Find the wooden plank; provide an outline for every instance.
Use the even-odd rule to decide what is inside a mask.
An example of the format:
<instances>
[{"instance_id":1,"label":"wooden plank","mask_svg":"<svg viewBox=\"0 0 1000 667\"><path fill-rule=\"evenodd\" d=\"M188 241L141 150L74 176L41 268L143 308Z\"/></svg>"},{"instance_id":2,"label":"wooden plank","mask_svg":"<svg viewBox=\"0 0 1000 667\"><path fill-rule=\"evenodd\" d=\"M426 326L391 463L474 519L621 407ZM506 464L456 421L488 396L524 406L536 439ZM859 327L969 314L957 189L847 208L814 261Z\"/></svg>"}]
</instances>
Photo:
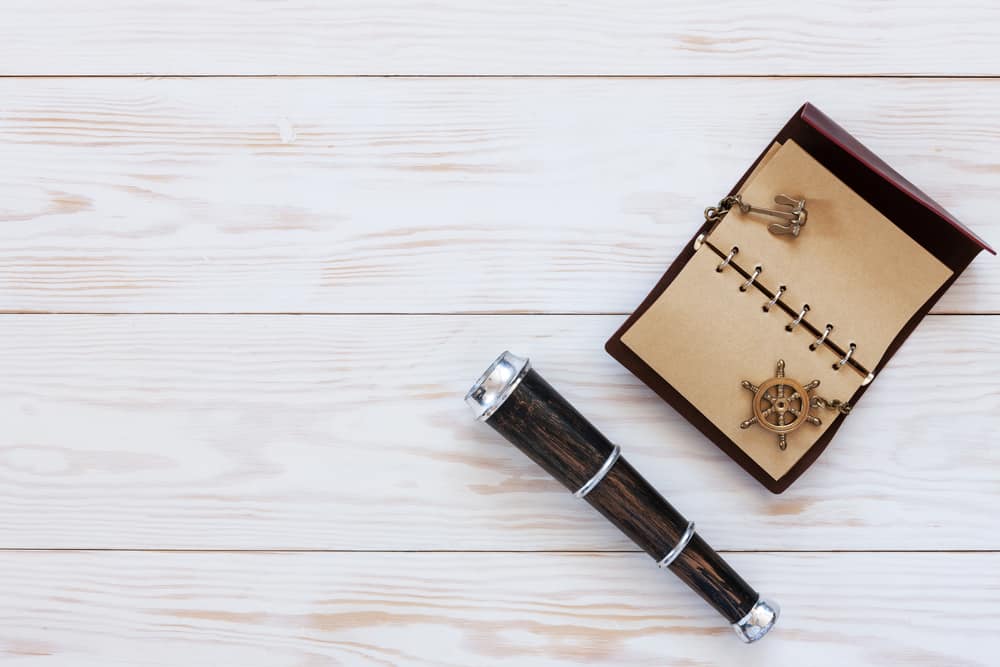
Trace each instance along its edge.
<instances>
[{"instance_id":1,"label":"wooden plank","mask_svg":"<svg viewBox=\"0 0 1000 667\"><path fill-rule=\"evenodd\" d=\"M1000 169L1000 81L909 80L271 79L262 80L0 79L0 221L4 222L0 259L0 310L13 311L118 312L627 312L634 308L700 223L702 209L726 191L800 103L809 97L994 243L1000 238L995 182ZM984 258L974 264L938 306L938 312L1000 312L1000 263Z\"/></svg>"},{"instance_id":2,"label":"wooden plank","mask_svg":"<svg viewBox=\"0 0 1000 667\"><path fill-rule=\"evenodd\" d=\"M683 75L870 74L998 75L995 46L1000 38L1000 12L989 0L960 0L944 5L932 3L869 4L861 0L847 0L821 5L781 0L761 6L733 0L704 3L665 3L652 0L595 0L571 4L518 0L502 3L474 2L415 3L393 0L323 3L278 1L190 3L177 0L139 3L122 0L102 3L100 12L71 0L17 0L8 4L0 30L0 73L8 75L84 75L429 74L553 75L558 74Z\"/></svg>"},{"instance_id":3,"label":"wooden plank","mask_svg":"<svg viewBox=\"0 0 1000 667\"><path fill-rule=\"evenodd\" d=\"M364 554L7 552L0 554L0 582L6 594L0 613L0 657L13 664L41 661L82 666L207 664L276 665L512 665L734 665L746 662L749 650L760 664L859 665L993 665L1000 645L1000 556L996 554L856 553L798 554L733 554L726 556L739 571L782 604L784 610L772 634L750 649L740 643L721 618L683 585L637 554Z\"/></svg>"},{"instance_id":4,"label":"wooden plank","mask_svg":"<svg viewBox=\"0 0 1000 667\"><path fill-rule=\"evenodd\" d=\"M993 445L1000 415L1000 319L989 316L932 316L923 323L867 394L819 462L783 496L772 496L604 353L601 343L622 319L616 316L73 316L0 316L0 506L0 548L67 548L606 550L635 549L621 535L487 427L474 421L461 397L478 374L505 347L532 356L541 373L622 448L627 458L689 518L716 549L999 549L1000 523L995 507L1000 450Z\"/></svg>"}]
</instances>

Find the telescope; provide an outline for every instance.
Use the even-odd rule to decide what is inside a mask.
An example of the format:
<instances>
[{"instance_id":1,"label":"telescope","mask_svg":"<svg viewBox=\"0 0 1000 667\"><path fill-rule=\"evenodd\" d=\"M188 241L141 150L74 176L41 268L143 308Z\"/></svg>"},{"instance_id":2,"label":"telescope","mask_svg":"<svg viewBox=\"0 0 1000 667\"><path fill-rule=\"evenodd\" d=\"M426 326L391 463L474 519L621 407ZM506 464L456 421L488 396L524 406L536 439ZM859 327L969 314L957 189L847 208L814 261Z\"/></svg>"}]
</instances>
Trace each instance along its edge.
<instances>
[{"instance_id":1,"label":"telescope","mask_svg":"<svg viewBox=\"0 0 1000 667\"><path fill-rule=\"evenodd\" d=\"M620 447L612 443L585 418L532 368L529 360L504 351L489 367L466 394L465 401L474 409L477 419L485 422L581 499L587 502L657 562L658 567L670 570L725 618L744 642L751 643L763 638L776 622L780 611L777 604L761 596L695 532L695 524L687 520L622 457Z\"/></svg>"}]
</instances>

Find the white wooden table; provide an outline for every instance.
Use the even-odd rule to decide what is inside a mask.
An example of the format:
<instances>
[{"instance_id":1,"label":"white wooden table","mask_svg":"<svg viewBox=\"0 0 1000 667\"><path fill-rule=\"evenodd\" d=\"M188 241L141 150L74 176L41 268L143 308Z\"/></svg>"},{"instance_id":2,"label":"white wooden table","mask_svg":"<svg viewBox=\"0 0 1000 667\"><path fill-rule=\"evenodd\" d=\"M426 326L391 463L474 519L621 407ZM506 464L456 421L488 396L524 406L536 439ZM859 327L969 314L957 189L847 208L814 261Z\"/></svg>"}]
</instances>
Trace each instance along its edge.
<instances>
[{"instance_id":1,"label":"white wooden table","mask_svg":"<svg viewBox=\"0 0 1000 667\"><path fill-rule=\"evenodd\" d=\"M800 103L809 98L995 245L1000 239L1000 5L990 0L877 4L848 0L809 9L805 3L535 2L105 2L18 0L3 3L0 25L0 653L3 665L890 665L995 665L1000 645L1000 262L984 254L970 267L897 355L820 461L782 497L767 493L602 351L603 342L647 291L699 222L701 209L727 189ZM494 354L507 347L532 356L540 370L627 452L630 459L755 586L782 602L784 614L773 636L752 648L741 645L716 614L467 412L461 395Z\"/></svg>"}]
</instances>

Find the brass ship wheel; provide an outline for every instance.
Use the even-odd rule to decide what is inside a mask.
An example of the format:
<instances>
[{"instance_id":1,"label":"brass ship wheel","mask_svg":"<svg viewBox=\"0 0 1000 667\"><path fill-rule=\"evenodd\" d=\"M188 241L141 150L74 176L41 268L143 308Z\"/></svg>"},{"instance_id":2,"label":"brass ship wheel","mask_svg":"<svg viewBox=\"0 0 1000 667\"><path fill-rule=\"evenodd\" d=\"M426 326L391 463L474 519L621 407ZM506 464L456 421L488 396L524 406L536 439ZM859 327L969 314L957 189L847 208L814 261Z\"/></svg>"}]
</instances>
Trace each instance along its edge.
<instances>
[{"instance_id":1,"label":"brass ship wheel","mask_svg":"<svg viewBox=\"0 0 1000 667\"><path fill-rule=\"evenodd\" d=\"M787 447L787 434L796 430L806 422L818 426L823 422L809 413L813 403L811 393L821 383L818 379L803 385L796 381L785 377L785 360L778 360L776 370L776 375L759 386L745 380L740 385L754 394L752 405L753 415L740 424L740 429L746 429L756 424L777 435L779 448L784 451Z\"/></svg>"}]
</instances>

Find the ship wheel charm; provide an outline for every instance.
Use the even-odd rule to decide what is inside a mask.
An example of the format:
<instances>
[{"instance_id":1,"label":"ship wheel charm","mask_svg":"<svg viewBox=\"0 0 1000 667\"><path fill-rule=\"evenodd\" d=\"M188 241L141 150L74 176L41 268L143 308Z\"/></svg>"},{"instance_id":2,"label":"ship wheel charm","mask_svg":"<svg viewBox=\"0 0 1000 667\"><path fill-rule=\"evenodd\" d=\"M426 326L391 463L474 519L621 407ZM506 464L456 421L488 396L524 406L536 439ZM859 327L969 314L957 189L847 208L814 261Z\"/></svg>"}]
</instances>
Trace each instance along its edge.
<instances>
[{"instance_id":1,"label":"ship wheel charm","mask_svg":"<svg viewBox=\"0 0 1000 667\"><path fill-rule=\"evenodd\" d=\"M778 360L776 370L776 375L759 386L745 380L741 382L741 386L754 394L752 401L753 415L740 424L740 429L746 429L756 424L777 435L779 448L784 451L787 447L787 434L796 430L806 422L819 427L822 423L820 419L810 414L810 408L822 404L811 397L811 393L821 382L817 379L803 385L794 380L785 377L785 360Z\"/></svg>"}]
</instances>

